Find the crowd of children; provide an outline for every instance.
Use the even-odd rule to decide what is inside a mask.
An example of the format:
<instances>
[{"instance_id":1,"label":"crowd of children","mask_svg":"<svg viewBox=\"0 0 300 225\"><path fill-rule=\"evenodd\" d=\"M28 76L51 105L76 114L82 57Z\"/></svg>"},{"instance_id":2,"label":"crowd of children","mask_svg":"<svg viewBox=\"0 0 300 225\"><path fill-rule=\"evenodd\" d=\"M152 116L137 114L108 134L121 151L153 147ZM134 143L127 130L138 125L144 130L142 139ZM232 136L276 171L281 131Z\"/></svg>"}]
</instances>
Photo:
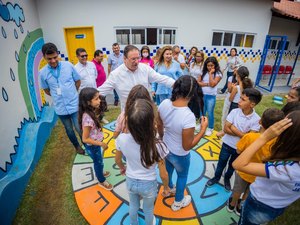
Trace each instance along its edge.
<instances>
[{"instance_id":1,"label":"crowd of children","mask_svg":"<svg viewBox=\"0 0 300 225\"><path fill-rule=\"evenodd\" d=\"M184 195L191 159L190 151L200 140L205 135L211 135L214 127L214 109L216 102L217 86L223 76L218 62L215 57L208 57L205 61L203 54L195 49L187 60L192 71L200 70L201 74L182 75L179 64L172 60L172 48L164 47L161 51L161 55L154 60L158 63L154 66L157 71L177 79L171 90L153 85L152 95L159 96L159 105L157 110L149 91L142 85L134 86L128 96L125 109L117 119L114 137L116 141L116 154L115 159L121 174L126 176L126 184L129 196L129 215L131 224L138 224L138 211L140 207L140 199L143 198L143 209L146 225L155 224L156 220L153 213L157 192L156 165L162 181L164 197L175 195L175 199L171 206L172 211L177 211L191 203L191 195ZM216 170L214 176L205 185L209 187L220 181L225 167L224 186L225 190L233 192L227 203L228 212L234 212L240 216L239 224L260 224L268 222L282 214L285 208L300 197L300 153L299 149L300 123L300 88L296 86L291 89L288 95L287 104L280 110L272 108L265 110L261 118L255 111L255 107L262 100L262 94L254 88L247 67L239 65L232 69L233 74L228 81L228 93L225 99L222 118L223 130L217 134L222 140L222 145ZM114 187L105 179L110 175L110 171L104 171L102 152L107 149L107 144L103 142L103 134L97 111L101 102L99 92L94 88L82 88L79 97L79 123L82 129L82 138L86 151L93 160L95 173L101 187L111 191ZM195 115L189 107L189 101L196 97L197 102L204 103L204 108L200 115ZM141 48L143 60L153 67L153 63L149 57L149 49ZM201 118L199 132L195 132L197 118ZM171 178L175 169L177 176L176 184ZM235 173L235 180L232 190L230 179Z\"/></svg>"}]
</instances>

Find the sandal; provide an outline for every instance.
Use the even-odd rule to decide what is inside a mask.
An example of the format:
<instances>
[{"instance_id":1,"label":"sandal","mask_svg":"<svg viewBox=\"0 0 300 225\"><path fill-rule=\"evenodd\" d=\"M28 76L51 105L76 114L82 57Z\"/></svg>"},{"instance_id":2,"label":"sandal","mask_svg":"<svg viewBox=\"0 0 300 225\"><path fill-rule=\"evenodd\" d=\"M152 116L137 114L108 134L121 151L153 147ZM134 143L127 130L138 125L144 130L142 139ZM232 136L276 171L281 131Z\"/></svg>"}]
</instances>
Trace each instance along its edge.
<instances>
[{"instance_id":1,"label":"sandal","mask_svg":"<svg viewBox=\"0 0 300 225\"><path fill-rule=\"evenodd\" d=\"M106 178L110 176L111 175L109 171L104 171L103 174L104 177Z\"/></svg>"},{"instance_id":2,"label":"sandal","mask_svg":"<svg viewBox=\"0 0 300 225\"><path fill-rule=\"evenodd\" d=\"M105 181L101 183L99 181L98 185L103 188L109 191L113 189L113 185L106 181Z\"/></svg>"}]
</instances>

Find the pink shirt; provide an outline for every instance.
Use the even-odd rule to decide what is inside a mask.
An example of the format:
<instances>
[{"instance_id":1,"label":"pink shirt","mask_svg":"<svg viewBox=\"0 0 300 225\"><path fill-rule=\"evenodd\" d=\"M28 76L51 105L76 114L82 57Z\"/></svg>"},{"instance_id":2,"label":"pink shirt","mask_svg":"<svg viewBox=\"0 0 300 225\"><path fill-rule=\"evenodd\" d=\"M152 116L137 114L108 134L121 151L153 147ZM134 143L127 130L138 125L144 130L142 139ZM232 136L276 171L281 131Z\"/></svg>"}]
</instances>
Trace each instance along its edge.
<instances>
[{"instance_id":1,"label":"pink shirt","mask_svg":"<svg viewBox=\"0 0 300 225\"><path fill-rule=\"evenodd\" d=\"M154 68L154 61L150 58L151 59L143 58L139 61L142 63L145 63L146 64L153 68Z\"/></svg>"},{"instance_id":2,"label":"pink shirt","mask_svg":"<svg viewBox=\"0 0 300 225\"><path fill-rule=\"evenodd\" d=\"M100 61L100 63L99 63L93 59L92 62L95 64L98 75L96 79L96 84L98 88L100 86L104 83L106 79L106 74L103 66Z\"/></svg>"},{"instance_id":3,"label":"pink shirt","mask_svg":"<svg viewBox=\"0 0 300 225\"><path fill-rule=\"evenodd\" d=\"M115 128L115 132L117 132L121 133L126 132L125 127L125 112L121 112L121 113L118 117L116 121Z\"/></svg>"},{"instance_id":4,"label":"pink shirt","mask_svg":"<svg viewBox=\"0 0 300 225\"><path fill-rule=\"evenodd\" d=\"M91 127L91 128L90 132L89 137L94 140L101 141L103 140L103 133L101 128L97 128L94 121L90 116L89 114L85 113L83 113L82 120L82 130L85 127Z\"/></svg>"}]
</instances>

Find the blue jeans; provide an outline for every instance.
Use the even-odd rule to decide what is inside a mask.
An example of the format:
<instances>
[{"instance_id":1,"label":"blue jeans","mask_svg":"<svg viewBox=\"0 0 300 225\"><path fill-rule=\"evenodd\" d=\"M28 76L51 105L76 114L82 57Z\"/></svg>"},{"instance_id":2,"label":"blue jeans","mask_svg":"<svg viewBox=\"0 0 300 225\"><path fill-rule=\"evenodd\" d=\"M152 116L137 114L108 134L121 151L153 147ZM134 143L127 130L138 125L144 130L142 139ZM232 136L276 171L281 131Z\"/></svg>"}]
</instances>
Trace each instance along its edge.
<instances>
[{"instance_id":1,"label":"blue jeans","mask_svg":"<svg viewBox=\"0 0 300 225\"><path fill-rule=\"evenodd\" d=\"M224 143L223 142L222 147L220 153L218 162L217 167L215 173L215 178L219 180L220 180L221 177L224 169L226 167L228 160L229 160L227 171L226 171L224 179L228 179L229 180L233 174L234 170L234 169L232 166L233 161L237 158L238 154L237 155L236 149L233 148ZM230 160L228 159L230 158Z\"/></svg>"},{"instance_id":2,"label":"blue jeans","mask_svg":"<svg viewBox=\"0 0 300 225\"><path fill-rule=\"evenodd\" d=\"M157 180L151 180L153 181L136 179L126 177L126 184L129 195L129 208L130 224L133 225L138 225L138 211L140 207L140 197L144 198L143 199L143 210L145 218L145 224L148 225L152 225L153 223L153 219L154 203L157 196Z\"/></svg>"},{"instance_id":3,"label":"blue jeans","mask_svg":"<svg viewBox=\"0 0 300 225\"><path fill-rule=\"evenodd\" d=\"M221 90L222 93L223 91L223 94L226 90L228 85L228 78L233 75L233 72L228 72L227 70L227 75L226 82L224 86Z\"/></svg>"},{"instance_id":4,"label":"blue jeans","mask_svg":"<svg viewBox=\"0 0 300 225\"><path fill-rule=\"evenodd\" d=\"M113 89L114 95L114 99L115 101L119 101L119 97L116 91L114 90Z\"/></svg>"},{"instance_id":5,"label":"blue jeans","mask_svg":"<svg viewBox=\"0 0 300 225\"><path fill-rule=\"evenodd\" d=\"M100 183L103 183L106 179L103 175L103 171L104 167L102 155L101 148L100 146L89 145L85 145L86 152L87 152L92 159L93 160L94 168L95 173L97 178Z\"/></svg>"},{"instance_id":6,"label":"blue jeans","mask_svg":"<svg viewBox=\"0 0 300 225\"><path fill-rule=\"evenodd\" d=\"M80 145L75 134L73 127L74 126L76 130L80 137L81 139L82 134L81 130L79 126L78 119L78 112L75 112L75 113L67 115L58 115L58 116L63 124L68 137L71 142L76 149Z\"/></svg>"},{"instance_id":7,"label":"blue jeans","mask_svg":"<svg viewBox=\"0 0 300 225\"><path fill-rule=\"evenodd\" d=\"M172 188L174 187L172 180L172 175L175 168L177 175L176 188L175 201L179 202L180 201L184 198L184 190L186 186L189 168L190 166L190 153L184 156L179 156L174 154L170 152L167 156L166 159L166 169L168 173L169 179L169 187Z\"/></svg>"},{"instance_id":8,"label":"blue jeans","mask_svg":"<svg viewBox=\"0 0 300 225\"><path fill-rule=\"evenodd\" d=\"M208 128L213 129L214 127L214 110L216 102L216 96L214 95L204 95L204 111L203 113L205 117L206 113L208 114L208 119L209 125L208 123Z\"/></svg>"},{"instance_id":9,"label":"blue jeans","mask_svg":"<svg viewBox=\"0 0 300 225\"><path fill-rule=\"evenodd\" d=\"M240 225L257 225L266 223L271 221L282 214L283 213L285 208L281 208L277 209L269 206L255 199L250 192L246 200L243 205L240 219L238 223Z\"/></svg>"}]
</instances>

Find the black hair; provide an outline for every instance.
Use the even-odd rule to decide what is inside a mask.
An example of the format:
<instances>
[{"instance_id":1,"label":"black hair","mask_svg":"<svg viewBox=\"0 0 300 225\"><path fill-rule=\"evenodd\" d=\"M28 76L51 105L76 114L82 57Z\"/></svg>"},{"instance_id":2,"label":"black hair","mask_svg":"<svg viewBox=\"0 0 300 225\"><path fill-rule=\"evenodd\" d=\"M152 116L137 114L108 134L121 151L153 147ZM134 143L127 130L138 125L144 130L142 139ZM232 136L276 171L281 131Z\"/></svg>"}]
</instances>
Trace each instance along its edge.
<instances>
[{"instance_id":1,"label":"black hair","mask_svg":"<svg viewBox=\"0 0 300 225\"><path fill-rule=\"evenodd\" d=\"M147 50L148 52L148 57L147 58L149 61L150 57L150 48L147 46L143 46L141 49L141 55L142 57L142 52L143 50Z\"/></svg>"},{"instance_id":2,"label":"black hair","mask_svg":"<svg viewBox=\"0 0 300 225\"><path fill-rule=\"evenodd\" d=\"M162 143L158 141L156 137L155 120L155 111L153 103L151 101L144 99L137 99L133 104L129 106L128 111L125 115L125 118L127 118L127 126L130 133L134 139L136 143L140 145L140 153L141 163L143 167L148 168L156 162L158 162L162 159L158 151L156 144L162 145Z\"/></svg>"},{"instance_id":3,"label":"black hair","mask_svg":"<svg viewBox=\"0 0 300 225\"><path fill-rule=\"evenodd\" d=\"M294 102L289 102L281 109L285 115L286 116L290 113L294 111L296 111L300 110L300 102L298 101L292 101Z\"/></svg>"},{"instance_id":4,"label":"black hair","mask_svg":"<svg viewBox=\"0 0 300 225\"><path fill-rule=\"evenodd\" d=\"M195 95L197 94L197 88L198 84L195 78L189 75L186 75L179 77L174 84L172 92L171 101L175 101L178 98L190 98Z\"/></svg>"},{"instance_id":5,"label":"black hair","mask_svg":"<svg viewBox=\"0 0 300 225\"><path fill-rule=\"evenodd\" d=\"M202 81L204 77L208 72L207 65L210 62L214 64L214 70L215 68L214 77L215 77L217 73L221 73L222 75L222 72L221 72L219 64L217 60L214 56L210 57L209 57L205 60L203 68L203 72L201 76Z\"/></svg>"},{"instance_id":6,"label":"black hair","mask_svg":"<svg viewBox=\"0 0 300 225\"><path fill-rule=\"evenodd\" d=\"M79 53L85 52L87 51L83 48L77 48L76 51L76 55L78 56L81 54Z\"/></svg>"},{"instance_id":7,"label":"black hair","mask_svg":"<svg viewBox=\"0 0 300 225\"><path fill-rule=\"evenodd\" d=\"M94 53L94 59L97 55L98 57L101 53L102 54L104 53L100 50L96 50Z\"/></svg>"},{"instance_id":8,"label":"black hair","mask_svg":"<svg viewBox=\"0 0 300 225\"><path fill-rule=\"evenodd\" d=\"M258 90L257 90L254 88L248 88L244 89L242 94L247 96L251 102L255 103L256 106L259 102L260 104L260 102L262 98L262 93Z\"/></svg>"},{"instance_id":9,"label":"black hair","mask_svg":"<svg viewBox=\"0 0 300 225\"><path fill-rule=\"evenodd\" d=\"M58 50L55 44L51 43L47 43L42 46L42 50L43 56L48 55L55 53L59 52L58 51Z\"/></svg>"},{"instance_id":10,"label":"black hair","mask_svg":"<svg viewBox=\"0 0 300 225\"><path fill-rule=\"evenodd\" d=\"M274 144L271 148L271 155L269 159L267 160L276 161L290 161L288 160L300 161L300 153L299 149L300 141L299 137L300 135L300 111L294 111L287 115L287 119L288 118L292 120L292 126L289 127L278 136L275 143Z\"/></svg>"},{"instance_id":11,"label":"black hair","mask_svg":"<svg viewBox=\"0 0 300 225\"><path fill-rule=\"evenodd\" d=\"M247 96L251 102L255 103L256 106L261 100L262 98L262 96L261 92L254 88L247 88L243 90L242 94Z\"/></svg>"},{"instance_id":12,"label":"black hair","mask_svg":"<svg viewBox=\"0 0 300 225\"><path fill-rule=\"evenodd\" d=\"M101 126L96 114L96 111L98 111L89 104L91 100L95 97L96 93L99 93L97 89L89 87L85 87L80 91L79 98L79 104L78 119L81 130L82 128L82 117L84 113L87 113L93 120L97 128L101 128Z\"/></svg>"},{"instance_id":13,"label":"black hair","mask_svg":"<svg viewBox=\"0 0 300 225\"><path fill-rule=\"evenodd\" d=\"M263 113L261 119L261 124L264 129L268 129L270 126L279 121L285 118L284 112L276 108L267 108Z\"/></svg>"},{"instance_id":14,"label":"black hair","mask_svg":"<svg viewBox=\"0 0 300 225\"><path fill-rule=\"evenodd\" d=\"M231 56L230 52L231 54L231 50L234 50L236 54L234 55L237 56L238 55L237 50L236 48L231 48L229 54L229 56Z\"/></svg>"},{"instance_id":15,"label":"black hair","mask_svg":"<svg viewBox=\"0 0 300 225\"><path fill-rule=\"evenodd\" d=\"M112 46L119 46L119 43L113 43Z\"/></svg>"},{"instance_id":16,"label":"black hair","mask_svg":"<svg viewBox=\"0 0 300 225\"><path fill-rule=\"evenodd\" d=\"M295 87L291 89L295 90L297 92L299 101L300 101L300 87Z\"/></svg>"},{"instance_id":17,"label":"black hair","mask_svg":"<svg viewBox=\"0 0 300 225\"><path fill-rule=\"evenodd\" d=\"M135 50L139 51L139 50L136 46L132 45L127 45L124 49L124 53L123 53L126 58L127 58L129 52Z\"/></svg>"},{"instance_id":18,"label":"black hair","mask_svg":"<svg viewBox=\"0 0 300 225\"><path fill-rule=\"evenodd\" d=\"M241 79L243 89L250 88L254 87L253 86L253 83L249 77L249 71L247 67L243 66L242 66L237 69L237 73Z\"/></svg>"}]
</instances>

